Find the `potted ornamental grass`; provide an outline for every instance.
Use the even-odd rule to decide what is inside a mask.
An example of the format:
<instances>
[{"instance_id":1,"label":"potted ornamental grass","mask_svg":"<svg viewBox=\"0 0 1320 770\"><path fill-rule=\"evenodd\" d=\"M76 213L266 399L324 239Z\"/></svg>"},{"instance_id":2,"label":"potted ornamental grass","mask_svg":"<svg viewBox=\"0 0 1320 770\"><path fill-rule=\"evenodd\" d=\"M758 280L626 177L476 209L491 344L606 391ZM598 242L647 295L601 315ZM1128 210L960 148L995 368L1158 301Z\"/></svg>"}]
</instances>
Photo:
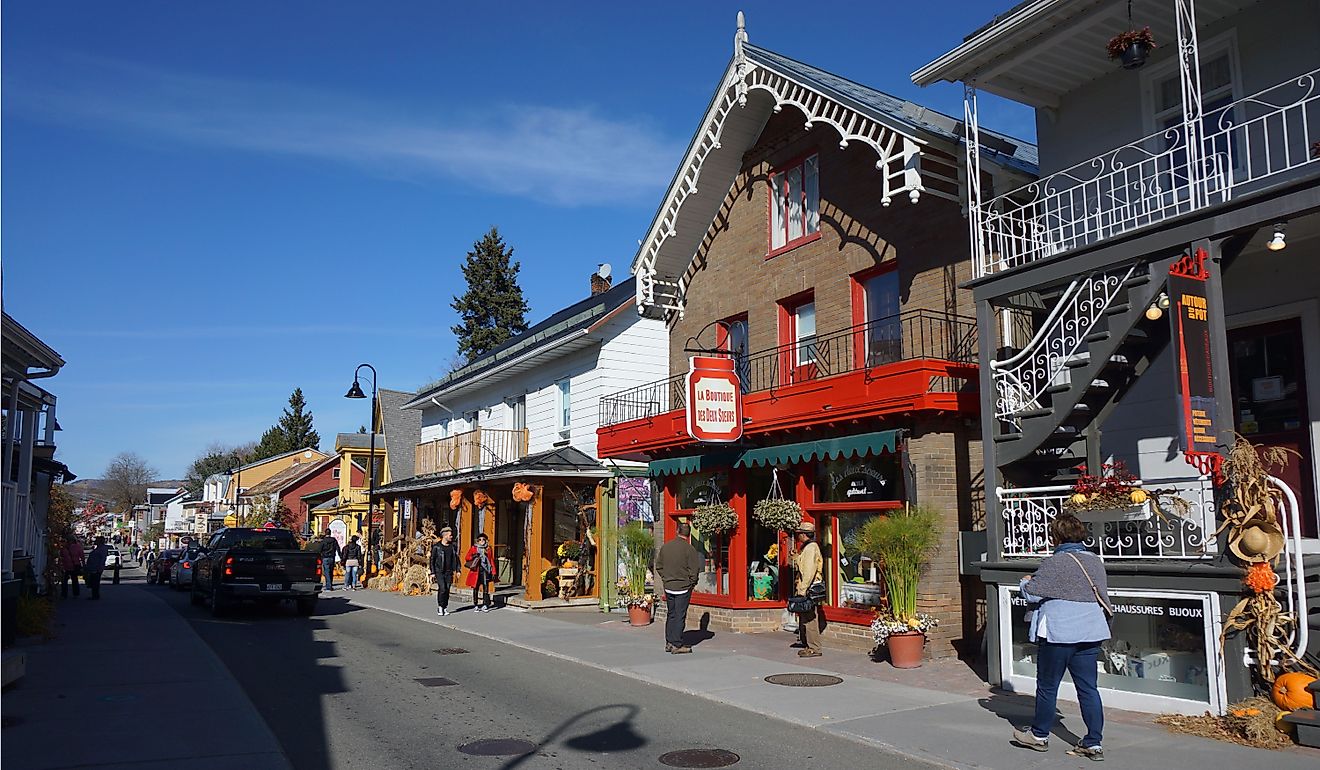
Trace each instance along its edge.
<instances>
[{"instance_id":1,"label":"potted ornamental grass","mask_svg":"<svg viewBox=\"0 0 1320 770\"><path fill-rule=\"evenodd\" d=\"M882 564L889 609L878 614L871 627L877 646L888 646L891 664L898 668L915 668L921 666L926 633L939 623L935 617L916 610L921 577L938 548L941 516L937 510L920 506L913 506L873 518L864 525L858 538L860 549L878 558Z\"/></svg>"},{"instance_id":2,"label":"potted ornamental grass","mask_svg":"<svg viewBox=\"0 0 1320 770\"><path fill-rule=\"evenodd\" d=\"M617 605L628 609L630 626L650 625L655 596L646 590L647 571L654 554L654 536L640 521L629 522L619 533L620 556L626 572L619 582L620 594Z\"/></svg>"}]
</instances>

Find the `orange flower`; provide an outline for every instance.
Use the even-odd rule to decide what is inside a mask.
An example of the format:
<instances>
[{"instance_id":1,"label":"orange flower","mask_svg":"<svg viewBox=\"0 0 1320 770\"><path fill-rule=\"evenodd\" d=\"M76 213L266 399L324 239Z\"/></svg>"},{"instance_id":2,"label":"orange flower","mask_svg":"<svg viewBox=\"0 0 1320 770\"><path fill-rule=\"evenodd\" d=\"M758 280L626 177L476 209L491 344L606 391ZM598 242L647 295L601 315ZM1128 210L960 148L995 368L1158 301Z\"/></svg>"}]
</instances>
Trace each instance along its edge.
<instances>
[{"instance_id":1,"label":"orange flower","mask_svg":"<svg viewBox=\"0 0 1320 770\"><path fill-rule=\"evenodd\" d=\"M1255 562L1247 571L1243 583L1255 593L1260 594L1274 589L1279 579L1268 562Z\"/></svg>"}]
</instances>

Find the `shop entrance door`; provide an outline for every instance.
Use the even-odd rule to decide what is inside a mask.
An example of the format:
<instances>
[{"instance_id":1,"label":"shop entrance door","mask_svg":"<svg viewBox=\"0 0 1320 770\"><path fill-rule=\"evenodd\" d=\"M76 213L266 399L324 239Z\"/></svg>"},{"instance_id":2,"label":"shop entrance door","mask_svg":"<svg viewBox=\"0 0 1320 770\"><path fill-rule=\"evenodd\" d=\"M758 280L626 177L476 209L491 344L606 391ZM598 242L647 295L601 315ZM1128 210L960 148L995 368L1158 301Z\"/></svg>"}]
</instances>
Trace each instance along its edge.
<instances>
[{"instance_id":1,"label":"shop entrance door","mask_svg":"<svg viewBox=\"0 0 1320 770\"><path fill-rule=\"evenodd\" d=\"M507 499L503 499L498 502L495 526L495 551L497 575L497 584L501 586L511 586L522 585L522 574L524 550L524 524L523 505Z\"/></svg>"},{"instance_id":2,"label":"shop entrance door","mask_svg":"<svg viewBox=\"0 0 1320 770\"><path fill-rule=\"evenodd\" d=\"M1287 467L1271 471L1291 488L1300 503L1303 537L1316 538L1318 533L1310 434L1310 425L1301 319L1286 320L1229 330L1228 334L1235 427L1238 432L1256 444L1285 448L1301 456L1290 455Z\"/></svg>"}]
</instances>

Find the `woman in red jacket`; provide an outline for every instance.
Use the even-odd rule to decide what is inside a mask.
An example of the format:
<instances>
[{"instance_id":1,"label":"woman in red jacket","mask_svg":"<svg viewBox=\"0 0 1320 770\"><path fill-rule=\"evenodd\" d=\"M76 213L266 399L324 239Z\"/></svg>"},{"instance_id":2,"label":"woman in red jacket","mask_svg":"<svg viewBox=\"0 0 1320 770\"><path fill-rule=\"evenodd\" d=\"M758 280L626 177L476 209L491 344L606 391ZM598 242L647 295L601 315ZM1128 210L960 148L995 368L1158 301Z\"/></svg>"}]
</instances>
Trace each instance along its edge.
<instances>
[{"instance_id":1,"label":"woman in red jacket","mask_svg":"<svg viewBox=\"0 0 1320 770\"><path fill-rule=\"evenodd\" d=\"M470 548L465 556L464 562L468 569L465 581L467 586L473 589L473 608L479 612L488 612L492 607L490 584L494 579L493 570L494 563L491 549L486 535L482 532L478 537L476 543ZM484 593L484 604L478 604L478 591Z\"/></svg>"}]
</instances>

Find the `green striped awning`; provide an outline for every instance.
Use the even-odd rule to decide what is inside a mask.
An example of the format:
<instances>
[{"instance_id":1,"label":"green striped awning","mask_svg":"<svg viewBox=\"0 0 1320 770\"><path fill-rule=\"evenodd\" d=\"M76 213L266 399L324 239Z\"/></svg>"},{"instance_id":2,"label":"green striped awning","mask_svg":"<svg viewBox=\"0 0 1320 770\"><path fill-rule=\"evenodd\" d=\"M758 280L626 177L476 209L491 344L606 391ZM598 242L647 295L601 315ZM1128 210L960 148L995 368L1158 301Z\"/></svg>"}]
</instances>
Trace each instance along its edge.
<instances>
[{"instance_id":1,"label":"green striped awning","mask_svg":"<svg viewBox=\"0 0 1320 770\"><path fill-rule=\"evenodd\" d=\"M727 467L733 464L739 454L726 451L718 451L699 455L694 455L650 461L648 468L649 476L660 476L679 475L692 473L707 472L716 468Z\"/></svg>"},{"instance_id":2,"label":"green striped awning","mask_svg":"<svg viewBox=\"0 0 1320 770\"><path fill-rule=\"evenodd\" d=\"M746 450L734 464L739 467L753 467L796 463L806 461L853 457L895 451L898 439L898 430L888 430L864 434Z\"/></svg>"}]
</instances>

